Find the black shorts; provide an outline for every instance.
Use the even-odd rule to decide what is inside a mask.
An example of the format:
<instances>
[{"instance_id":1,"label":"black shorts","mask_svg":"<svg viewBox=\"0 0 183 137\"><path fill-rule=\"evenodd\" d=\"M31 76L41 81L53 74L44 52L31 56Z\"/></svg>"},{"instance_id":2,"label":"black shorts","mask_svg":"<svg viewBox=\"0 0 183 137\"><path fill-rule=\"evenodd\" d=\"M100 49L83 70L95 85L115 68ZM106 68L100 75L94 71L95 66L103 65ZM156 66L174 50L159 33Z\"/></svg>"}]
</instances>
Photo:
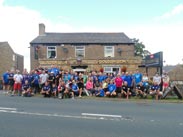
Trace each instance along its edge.
<instances>
[{"instance_id":1,"label":"black shorts","mask_svg":"<svg viewBox=\"0 0 183 137\"><path fill-rule=\"evenodd\" d=\"M84 89L84 84L82 83L78 83L78 88L80 89Z\"/></svg>"},{"instance_id":2,"label":"black shorts","mask_svg":"<svg viewBox=\"0 0 183 137\"><path fill-rule=\"evenodd\" d=\"M121 93L122 88L120 87L116 87L116 93Z\"/></svg>"},{"instance_id":3,"label":"black shorts","mask_svg":"<svg viewBox=\"0 0 183 137\"><path fill-rule=\"evenodd\" d=\"M9 80L9 81L8 85L13 86L14 84L14 80Z\"/></svg>"}]
</instances>

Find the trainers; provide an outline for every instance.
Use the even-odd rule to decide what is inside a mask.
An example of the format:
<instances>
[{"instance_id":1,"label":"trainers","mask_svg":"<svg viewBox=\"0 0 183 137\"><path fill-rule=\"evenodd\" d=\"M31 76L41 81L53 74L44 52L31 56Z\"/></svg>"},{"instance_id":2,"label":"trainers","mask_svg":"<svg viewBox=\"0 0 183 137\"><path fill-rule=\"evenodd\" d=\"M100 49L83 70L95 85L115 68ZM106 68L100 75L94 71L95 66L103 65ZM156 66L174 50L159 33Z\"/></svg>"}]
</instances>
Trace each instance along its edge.
<instances>
[{"instance_id":1,"label":"trainers","mask_svg":"<svg viewBox=\"0 0 183 137\"><path fill-rule=\"evenodd\" d=\"M80 98L83 96L79 95L79 99Z\"/></svg>"}]
</instances>

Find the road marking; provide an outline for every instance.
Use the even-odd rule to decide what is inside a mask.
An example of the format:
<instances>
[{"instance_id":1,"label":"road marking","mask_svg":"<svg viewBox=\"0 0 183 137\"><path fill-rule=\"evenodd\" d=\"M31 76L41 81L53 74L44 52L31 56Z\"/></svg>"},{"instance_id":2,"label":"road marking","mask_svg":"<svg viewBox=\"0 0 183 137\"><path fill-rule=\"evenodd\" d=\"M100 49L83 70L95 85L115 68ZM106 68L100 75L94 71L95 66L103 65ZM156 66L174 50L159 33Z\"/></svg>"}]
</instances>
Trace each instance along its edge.
<instances>
[{"instance_id":1,"label":"road marking","mask_svg":"<svg viewBox=\"0 0 183 137\"><path fill-rule=\"evenodd\" d=\"M126 120L133 121L133 119L129 117L123 117L120 115L116 115L102 114L86 113L81 113L81 115L65 115L59 114L53 113L55 114L38 113L27 112L17 111L17 109L16 108L12 108L0 107L0 113L18 114L24 115L39 116L55 117L66 118L73 118L82 119L97 120L106 120L119 121Z\"/></svg>"},{"instance_id":2,"label":"road marking","mask_svg":"<svg viewBox=\"0 0 183 137\"><path fill-rule=\"evenodd\" d=\"M12 108L0 107L0 110L12 110L16 111L17 109L16 108Z\"/></svg>"},{"instance_id":3,"label":"road marking","mask_svg":"<svg viewBox=\"0 0 183 137\"><path fill-rule=\"evenodd\" d=\"M84 116L89 116L102 117L107 117L118 118L122 118L122 116L120 115L114 115L104 114L100 114L86 113L80 113Z\"/></svg>"},{"instance_id":4,"label":"road marking","mask_svg":"<svg viewBox=\"0 0 183 137\"><path fill-rule=\"evenodd\" d=\"M105 118L107 117L103 118L105 117L100 118L102 117L87 116L85 116L79 115L81 116L74 115L76 116L72 115L65 115L53 114L37 113L26 112L22 112L11 110L0 110L0 113L4 113L15 114L27 115L36 116L42 116L53 117L68 118L84 119L95 120L109 120L118 121L118 122L124 119L120 119L115 117L112 118L112 117Z\"/></svg>"}]
</instances>

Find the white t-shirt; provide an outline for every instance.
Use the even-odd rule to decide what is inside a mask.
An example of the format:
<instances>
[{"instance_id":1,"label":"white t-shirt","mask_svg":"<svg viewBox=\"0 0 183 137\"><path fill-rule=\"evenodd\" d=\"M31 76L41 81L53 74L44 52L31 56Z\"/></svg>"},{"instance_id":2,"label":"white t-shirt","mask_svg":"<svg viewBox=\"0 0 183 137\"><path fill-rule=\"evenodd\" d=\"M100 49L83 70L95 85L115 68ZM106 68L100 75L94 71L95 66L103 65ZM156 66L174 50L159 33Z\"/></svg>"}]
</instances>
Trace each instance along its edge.
<instances>
[{"instance_id":1,"label":"white t-shirt","mask_svg":"<svg viewBox=\"0 0 183 137\"><path fill-rule=\"evenodd\" d=\"M46 74L40 74L41 84L44 84L47 80L49 76L47 75L49 74L44 73Z\"/></svg>"},{"instance_id":2,"label":"white t-shirt","mask_svg":"<svg viewBox=\"0 0 183 137\"><path fill-rule=\"evenodd\" d=\"M24 77L20 74L15 74L14 77L15 83L21 83L23 78Z\"/></svg>"}]
</instances>

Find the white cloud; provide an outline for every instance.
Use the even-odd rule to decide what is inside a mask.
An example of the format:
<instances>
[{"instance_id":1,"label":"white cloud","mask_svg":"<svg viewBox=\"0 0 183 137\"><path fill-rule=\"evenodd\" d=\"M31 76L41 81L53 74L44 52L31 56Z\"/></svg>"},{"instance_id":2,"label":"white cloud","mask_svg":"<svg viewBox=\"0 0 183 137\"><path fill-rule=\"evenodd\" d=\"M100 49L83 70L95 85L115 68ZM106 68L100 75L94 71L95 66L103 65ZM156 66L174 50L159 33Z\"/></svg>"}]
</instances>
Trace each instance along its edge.
<instances>
[{"instance_id":1,"label":"white cloud","mask_svg":"<svg viewBox=\"0 0 183 137\"><path fill-rule=\"evenodd\" d=\"M104 28L103 27L89 26L84 25L82 28L75 28L68 24L60 22L53 22L47 19L43 18L41 14L37 11L18 6L7 6L3 5L3 0L0 0L0 15L1 19L0 24L0 41L8 41L16 53L23 55L25 60L25 68L30 68L30 60L29 45L30 41L34 39L38 34L38 23L44 23L46 27L46 32L123 32L127 34L131 38L137 38L141 41L146 45L146 49L153 53L163 51L164 55L164 60L166 60L166 64L175 64L182 63L183 56L181 48L179 48L183 46L182 35L183 37L183 23L175 24L167 25L169 24L148 25L128 26L124 25L122 26L114 25L114 27ZM169 17L181 13L183 5L179 5L178 8L174 8L170 13Z\"/></svg>"},{"instance_id":2,"label":"white cloud","mask_svg":"<svg viewBox=\"0 0 183 137\"><path fill-rule=\"evenodd\" d=\"M178 5L172 9L172 10L168 12L163 14L163 15L160 16L155 18L155 20L169 19L172 17L173 17L182 13L183 13L183 4L180 4Z\"/></svg>"},{"instance_id":3,"label":"white cloud","mask_svg":"<svg viewBox=\"0 0 183 137\"><path fill-rule=\"evenodd\" d=\"M52 22L47 19L43 18L39 12L34 10L28 9L24 7L18 6L7 6L3 5L3 0L0 0L0 15L1 19L0 24L0 41L8 41L10 45L16 53L20 54L24 56L24 65L29 71L30 65L30 49L28 48L30 45L29 43L36 37L38 36L38 24L40 23L44 23L48 26L47 30L56 31L56 30L65 31L71 30L69 25L65 24L56 24Z\"/></svg>"}]
</instances>

